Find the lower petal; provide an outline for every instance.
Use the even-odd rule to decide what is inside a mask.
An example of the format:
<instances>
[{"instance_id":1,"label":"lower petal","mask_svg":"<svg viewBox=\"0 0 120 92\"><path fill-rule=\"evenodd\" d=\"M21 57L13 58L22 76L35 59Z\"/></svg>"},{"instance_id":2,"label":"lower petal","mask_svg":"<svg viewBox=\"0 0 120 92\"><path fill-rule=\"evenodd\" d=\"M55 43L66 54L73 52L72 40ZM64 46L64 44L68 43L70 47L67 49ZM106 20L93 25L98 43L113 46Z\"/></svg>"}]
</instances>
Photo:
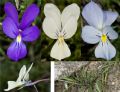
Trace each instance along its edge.
<instances>
[{"instance_id":1,"label":"lower petal","mask_svg":"<svg viewBox=\"0 0 120 92\"><path fill-rule=\"evenodd\" d=\"M98 58L102 58L107 60L111 60L114 56L115 58L116 52L116 50L112 44L108 41L105 43L100 42L96 48L95 51L95 56Z\"/></svg>"},{"instance_id":2,"label":"lower petal","mask_svg":"<svg viewBox=\"0 0 120 92\"><path fill-rule=\"evenodd\" d=\"M71 54L70 50L68 46L65 42L64 40L61 44L58 40L54 45L51 51L51 52L50 56L56 59L60 60L70 56Z\"/></svg>"},{"instance_id":3,"label":"lower petal","mask_svg":"<svg viewBox=\"0 0 120 92\"><path fill-rule=\"evenodd\" d=\"M7 51L7 54L10 59L17 61L20 59L24 58L26 56L27 52L27 50L25 44L22 42L18 42L14 41L10 46Z\"/></svg>"},{"instance_id":4,"label":"lower petal","mask_svg":"<svg viewBox=\"0 0 120 92\"><path fill-rule=\"evenodd\" d=\"M17 87L16 83L17 84L15 81L8 81L8 88L3 90L5 91L9 91Z\"/></svg>"},{"instance_id":5,"label":"lower petal","mask_svg":"<svg viewBox=\"0 0 120 92\"><path fill-rule=\"evenodd\" d=\"M23 41L32 41L36 40L39 36L40 35L40 31L37 26L34 26L30 27L26 29L22 32L22 37Z\"/></svg>"}]
</instances>

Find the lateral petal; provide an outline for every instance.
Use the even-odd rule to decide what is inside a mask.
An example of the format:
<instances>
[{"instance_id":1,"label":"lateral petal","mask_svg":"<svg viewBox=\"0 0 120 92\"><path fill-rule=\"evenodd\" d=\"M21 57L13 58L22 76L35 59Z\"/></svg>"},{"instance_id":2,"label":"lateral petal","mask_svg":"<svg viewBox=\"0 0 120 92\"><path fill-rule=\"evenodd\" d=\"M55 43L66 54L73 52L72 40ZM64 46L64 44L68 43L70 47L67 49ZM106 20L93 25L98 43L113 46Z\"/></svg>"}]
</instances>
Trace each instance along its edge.
<instances>
[{"instance_id":1,"label":"lateral petal","mask_svg":"<svg viewBox=\"0 0 120 92\"><path fill-rule=\"evenodd\" d=\"M97 29L91 26L87 26L83 27L81 36L83 40L87 43L92 44L98 43L100 40L100 38L102 34L102 32L97 30Z\"/></svg>"},{"instance_id":2,"label":"lateral petal","mask_svg":"<svg viewBox=\"0 0 120 92\"><path fill-rule=\"evenodd\" d=\"M68 20L70 21L67 21L62 30L62 34L64 35L64 39L69 39L70 38L76 33L77 29L77 20L73 17L72 17Z\"/></svg>"},{"instance_id":3,"label":"lateral petal","mask_svg":"<svg viewBox=\"0 0 120 92\"><path fill-rule=\"evenodd\" d=\"M112 39L113 40L118 38L118 34L115 30L114 31L112 27L108 26L107 26L103 29L103 33L107 35L109 38L110 39Z\"/></svg>"},{"instance_id":4,"label":"lateral petal","mask_svg":"<svg viewBox=\"0 0 120 92\"><path fill-rule=\"evenodd\" d=\"M19 31L16 25L13 20L9 17L6 17L3 22L2 27L3 27L3 31L8 37L12 38L16 38L19 32Z\"/></svg>"},{"instance_id":5,"label":"lateral petal","mask_svg":"<svg viewBox=\"0 0 120 92\"><path fill-rule=\"evenodd\" d=\"M37 26L33 26L29 27L24 30L23 29L22 36L23 41L26 41L31 42L36 40L36 38L37 40L40 35L40 31Z\"/></svg>"}]
</instances>

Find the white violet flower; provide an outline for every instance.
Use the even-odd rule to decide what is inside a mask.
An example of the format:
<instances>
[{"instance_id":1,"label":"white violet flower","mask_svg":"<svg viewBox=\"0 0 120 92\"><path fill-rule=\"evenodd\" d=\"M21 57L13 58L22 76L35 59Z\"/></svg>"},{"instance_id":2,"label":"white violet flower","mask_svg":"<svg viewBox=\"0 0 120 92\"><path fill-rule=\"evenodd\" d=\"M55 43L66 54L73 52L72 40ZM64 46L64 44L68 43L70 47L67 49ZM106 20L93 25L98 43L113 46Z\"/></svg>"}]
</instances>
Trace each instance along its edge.
<instances>
[{"instance_id":1,"label":"white violet flower","mask_svg":"<svg viewBox=\"0 0 120 92\"><path fill-rule=\"evenodd\" d=\"M19 89L23 88L23 87L31 82L30 80L29 82L29 72L31 69L33 65L32 63L28 70L26 70L26 66L24 64L19 73L19 77L18 77L17 81L8 81L8 88L6 89L3 90L5 91L9 91L15 88L19 88Z\"/></svg>"},{"instance_id":2,"label":"white violet flower","mask_svg":"<svg viewBox=\"0 0 120 92\"><path fill-rule=\"evenodd\" d=\"M80 9L78 5L76 4L72 4L68 6L64 9L62 13L60 11L57 7L56 5L49 3L50 4L46 4L44 8L45 20L44 18L43 24L42 26L44 31L46 35L52 39L57 39L57 40L53 47L51 51L50 56L56 59L60 60L70 56L71 54L70 50L68 46L65 42L64 39L68 39L72 37L75 33L77 29L77 21L79 17L80 13Z\"/></svg>"}]
</instances>

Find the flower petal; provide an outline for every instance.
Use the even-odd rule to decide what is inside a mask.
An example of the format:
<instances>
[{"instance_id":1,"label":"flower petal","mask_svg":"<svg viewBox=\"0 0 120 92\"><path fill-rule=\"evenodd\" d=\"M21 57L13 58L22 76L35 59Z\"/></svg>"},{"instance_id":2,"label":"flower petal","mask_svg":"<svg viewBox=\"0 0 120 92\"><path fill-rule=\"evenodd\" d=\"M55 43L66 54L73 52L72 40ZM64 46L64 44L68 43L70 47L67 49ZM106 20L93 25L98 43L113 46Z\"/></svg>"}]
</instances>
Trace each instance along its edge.
<instances>
[{"instance_id":1,"label":"flower petal","mask_svg":"<svg viewBox=\"0 0 120 92\"><path fill-rule=\"evenodd\" d=\"M24 85L24 83L20 81L21 82L9 81L8 82L8 88L3 90L5 91L9 91L15 88L16 88L20 87Z\"/></svg>"},{"instance_id":2,"label":"flower petal","mask_svg":"<svg viewBox=\"0 0 120 92\"><path fill-rule=\"evenodd\" d=\"M71 17L69 20L68 22L67 20L67 22L64 26L62 30L62 34L64 35L64 39L68 39L72 37L75 33L77 30L77 19L76 21L75 17Z\"/></svg>"},{"instance_id":3,"label":"flower petal","mask_svg":"<svg viewBox=\"0 0 120 92\"><path fill-rule=\"evenodd\" d=\"M44 8L44 13L47 18L52 18L55 22L56 25L54 26L57 26L58 29L61 30L61 13L59 9L58 10L57 6L51 3L49 3L45 5Z\"/></svg>"},{"instance_id":4,"label":"flower petal","mask_svg":"<svg viewBox=\"0 0 120 92\"><path fill-rule=\"evenodd\" d=\"M89 25L96 27L96 28L101 29L103 25L103 11L101 9L97 4L92 1L86 5L83 9L82 14L85 20L87 21Z\"/></svg>"},{"instance_id":5,"label":"flower petal","mask_svg":"<svg viewBox=\"0 0 120 92\"><path fill-rule=\"evenodd\" d=\"M113 39L113 40L118 38L118 33L115 31L114 31L112 27L108 26L103 29L103 33L108 34L106 35L110 38L108 39Z\"/></svg>"},{"instance_id":6,"label":"flower petal","mask_svg":"<svg viewBox=\"0 0 120 92\"><path fill-rule=\"evenodd\" d=\"M99 42L100 40L100 36L103 34L101 33L103 32L99 31L93 27L91 26L86 26L82 29L82 33L81 36L84 41L90 44L94 44Z\"/></svg>"},{"instance_id":7,"label":"flower petal","mask_svg":"<svg viewBox=\"0 0 120 92\"><path fill-rule=\"evenodd\" d=\"M20 59L24 58L26 56L27 52L25 44L23 42L19 42L19 43L15 41L10 45L10 46L7 51L7 54L10 59L17 61Z\"/></svg>"},{"instance_id":8,"label":"flower petal","mask_svg":"<svg viewBox=\"0 0 120 92\"><path fill-rule=\"evenodd\" d=\"M75 4L72 4L66 7L63 11L61 16L62 26L65 26L66 24L69 20L70 19L72 18L70 17L74 17L77 21L80 15L80 9L78 5L74 3Z\"/></svg>"},{"instance_id":9,"label":"flower petal","mask_svg":"<svg viewBox=\"0 0 120 92\"><path fill-rule=\"evenodd\" d=\"M19 73L19 76L16 82L18 82L22 81L22 80L24 77L26 73L26 66L24 64Z\"/></svg>"},{"instance_id":10,"label":"flower petal","mask_svg":"<svg viewBox=\"0 0 120 92\"><path fill-rule=\"evenodd\" d=\"M40 33L40 31L37 26L33 26L31 27L30 27L26 29L22 32L22 40L25 41L30 41L30 42L35 40L39 37Z\"/></svg>"},{"instance_id":11,"label":"flower petal","mask_svg":"<svg viewBox=\"0 0 120 92\"><path fill-rule=\"evenodd\" d=\"M31 24L35 19L38 15L39 13L39 8L34 4L32 4L28 7L27 8L23 15L22 19L20 23L20 27L22 30L31 25Z\"/></svg>"},{"instance_id":12,"label":"flower petal","mask_svg":"<svg viewBox=\"0 0 120 92\"><path fill-rule=\"evenodd\" d=\"M8 2L7 2L4 7L5 12L7 17L10 17L13 21L14 19L14 21L18 27L18 13L15 7L12 3Z\"/></svg>"},{"instance_id":13,"label":"flower petal","mask_svg":"<svg viewBox=\"0 0 120 92\"><path fill-rule=\"evenodd\" d=\"M16 25L13 20L9 17L6 17L2 24L3 30L4 33L11 38L16 38L16 36L17 36L19 31Z\"/></svg>"},{"instance_id":14,"label":"flower petal","mask_svg":"<svg viewBox=\"0 0 120 92\"><path fill-rule=\"evenodd\" d=\"M42 26L43 30L47 36L53 39L57 39L58 38L58 34L60 31L55 22L53 19L54 18L48 18L46 17L43 22Z\"/></svg>"},{"instance_id":15,"label":"flower petal","mask_svg":"<svg viewBox=\"0 0 120 92\"><path fill-rule=\"evenodd\" d=\"M116 52L116 50L112 44L108 41L105 43L100 42L96 48L95 51L95 56L98 58L102 58L107 60L111 60L114 56L115 58Z\"/></svg>"},{"instance_id":16,"label":"flower petal","mask_svg":"<svg viewBox=\"0 0 120 92\"><path fill-rule=\"evenodd\" d=\"M8 81L8 88L6 89L3 90L5 91L9 91L17 87L17 83L14 81Z\"/></svg>"},{"instance_id":17,"label":"flower petal","mask_svg":"<svg viewBox=\"0 0 120 92\"><path fill-rule=\"evenodd\" d=\"M33 65L33 63L32 63L26 72L25 76L24 77L23 81L29 81L29 73Z\"/></svg>"},{"instance_id":18,"label":"flower petal","mask_svg":"<svg viewBox=\"0 0 120 92\"><path fill-rule=\"evenodd\" d=\"M117 19L118 15L118 13L116 12L108 11L104 11L104 18L105 22L104 25L106 26L110 25L109 26Z\"/></svg>"},{"instance_id":19,"label":"flower petal","mask_svg":"<svg viewBox=\"0 0 120 92\"><path fill-rule=\"evenodd\" d=\"M60 60L70 56L71 54L70 50L68 46L65 42L64 40L61 44L58 40L54 45L51 51L50 56L53 58Z\"/></svg>"}]
</instances>

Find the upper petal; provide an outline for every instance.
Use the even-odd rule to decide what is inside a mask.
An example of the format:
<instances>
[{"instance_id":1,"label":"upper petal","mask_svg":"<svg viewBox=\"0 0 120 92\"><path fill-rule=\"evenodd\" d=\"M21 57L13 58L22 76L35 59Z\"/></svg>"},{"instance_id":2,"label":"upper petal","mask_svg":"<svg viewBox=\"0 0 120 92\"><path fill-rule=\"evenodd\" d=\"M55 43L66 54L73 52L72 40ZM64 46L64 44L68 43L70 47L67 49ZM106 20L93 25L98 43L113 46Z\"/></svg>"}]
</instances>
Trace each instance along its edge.
<instances>
[{"instance_id":1,"label":"upper petal","mask_svg":"<svg viewBox=\"0 0 120 92\"><path fill-rule=\"evenodd\" d=\"M88 23L88 24L97 28L100 29L103 27L103 11L101 9L97 4L92 1L86 5L83 9L82 14L85 19Z\"/></svg>"},{"instance_id":2,"label":"upper petal","mask_svg":"<svg viewBox=\"0 0 120 92\"><path fill-rule=\"evenodd\" d=\"M8 2L7 2L4 7L5 12L7 17L13 18L11 19L14 20L14 21L18 27L18 13L15 7L12 3Z\"/></svg>"},{"instance_id":3,"label":"upper petal","mask_svg":"<svg viewBox=\"0 0 120 92\"><path fill-rule=\"evenodd\" d=\"M57 26L60 31L61 29L61 15L60 11L57 7L57 6L51 3L47 3L44 7L44 13L47 18L52 18L54 21L56 25L53 26Z\"/></svg>"},{"instance_id":4,"label":"upper petal","mask_svg":"<svg viewBox=\"0 0 120 92\"><path fill-rule=\"evenodd\" d=\"M70 17L74 17L77 21L80 15L80 9L78 5L74 3L75 4L72 4L66 7L63 11L61 16L62 26L65 26L67 22L72 18Z\"/></svg>"},{"instance_id":5,"label":"upper petal","mask_svg":"<svg viewBox=\"0 0 120 92\"><path fill-rule=\"evenodd\" d=\"M40 31L37 26L33 26L28 28L24 30L23 29L22 36L22 40L25 41L32 41L36 40L39 36L40 35Z\"/></svg>"},{"instance_id":6,"label":"upper petal","mask_svg":"<svg viewBox=\"0 0 120 92\"><path fill-rule=\"evenodd\" d=\"M10 59L17 61L20 59L24 58L26 56L27 52L25 44L22 42L18 42L14 41L10 46L7 51L7 54Z\"/></svg>"},{"instance_id":7,"label":"upper petal","mask_svg":"<svg viewBox=\"0 0 120 92\"><path fill-rule=\"evenodd\" d=\"M99 31L93 27L91 26L86 26L82 28L82 32L81 36L84 41L88 43L93 44L98 43L100 40L100 36L102 35L101 31Z\"/></svg>"},{"instance_id":8,"label":"upper petal","mask_svg":"<svg viewBox=\"0 0 120 92\"><path fill-rule=\"evenodd\" d=\"M16 25L13 20L9 17L6 17L3 22L2 24L3 30L4 33L11 38L16 38L16 36L17 36L19 31Z\"/></svg>"},{"instance_id":9,"label":"upper petal","mask_svg":"<svg viewBox=\"0 0 120 92\"><path fill-rule=\"evenodd\" d=\"M23 77L25 76L26 70L26 66L24 64L23 67L20 69L19 76L16 82L18 82L22 81Z\"/></svg>"},{"instance_id":10,"label":"upper petal","mask_svg":"<svg viewBox=\"0 0 120 92\"><path fill-rule=\"evenodd\" d=\"M26 72L26 73L23 80L26 81L30 80L29 79L29 73L33 65L33 63L32 63Z\"/></svg>"},{"instance_id":11,"label":"upper petal","mask_svg":"<svg viewBox=\"0 0 120 92\"><path fill-rule=\"evenodd\" d=\"M22 19L20 23L20 27L22 30L31 25L31 24L35 19L38 15L39 13L39 7L38 7L34 4L30 4L32 5L28 6L24 13L22 17Z\"/></svg>"},{"instance_id":12,"label":"upper petal","mask_svg":"<svg viewBox=\"0 0 120 92\"><path fill-rule=\"evenodd\" d=\"M70 56L71 54L70 50L68 46L65 42L64 40L61 44L59 41L57 41L52 48L50 55L51 57L59 60L63 59Z\"/></svg>"},{"instance_id":13,"label":"upper petal","mask_svg":"<svg viewBox=\"0 0 120 92\"><path fill-rule=\"evenodd\" d=\"M109 38L109 39L113 39L113 40L118 38L118 33L115 31L114 31L112 27L108 26L107 26L103 29L103 33L107 35Z\"/></svg>"},{"instance_id":14,"label":"upper petal","mask_svg":"<svg viewBox=\"0 0 120 92\"><path fill-rule=\"evenodd\" d=\"M47 36L53 39L57 39L58 38L58 34L60 31L55 22L53 18L50 18L46 17L43 22L42 26L43 30Z\"/></svg>"},{"instance_id":15,"label":"upper petal","mask_svg":"<svg viewBox=\"0 0 120 92\"><path fill-rule=\"evenodd\" d=\"M75 17L71 17L66 23L63 28L62 31L63 36L64 34L64 39L68 39L72 37L75 33L77 29L77 19L76 21Z\"/></svg>"},{"instance_id":16,"label":"upper petal","mask_svg":"<svg viewBox=\"0 0 120 92\"><path fill-rule=\"evenodd\" d=\"M106 26L110 25L109 26L117 19L118 15L118 13L116 12L108 11L104 11L104 25Z\"/></svg>"},{"instance_id":17,"label":"upper petal","mask_svg":"<svg viewBox=\"0 0 120 92\"><path fill-rule=\"evenodd\" d=\"M96 48L95 51L95 56L98 58L102 58L107 60L111 60L114 56L115 58L116 52L116 50L112 44L108 41L105 43L100 42Z\"/></svg>"}]
</instances>

